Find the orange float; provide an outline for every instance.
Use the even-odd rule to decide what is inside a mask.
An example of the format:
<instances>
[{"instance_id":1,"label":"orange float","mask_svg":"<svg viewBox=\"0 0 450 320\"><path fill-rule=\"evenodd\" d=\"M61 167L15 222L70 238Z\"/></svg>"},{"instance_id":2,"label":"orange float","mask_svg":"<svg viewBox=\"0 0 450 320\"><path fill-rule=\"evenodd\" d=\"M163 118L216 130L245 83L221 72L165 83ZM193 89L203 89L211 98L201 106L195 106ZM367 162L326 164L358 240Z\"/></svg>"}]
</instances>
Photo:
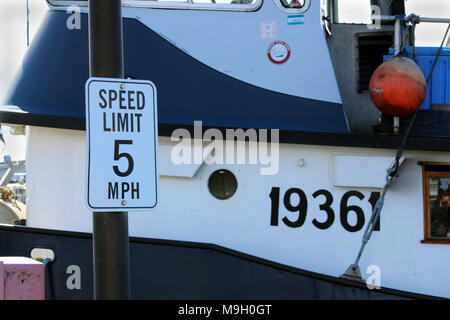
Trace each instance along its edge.
<instances>
[{"instance_id":1,"label":"orange float","mask_svg":"<svg viewBox=\"0 0 450 320\"><path fill-rule=\"evenodd\" d=\"M390 116L405 116L411 114L419 108L425 99L427 85L423 73L414 61L405 57L393 57L382 64L376 69L371 78L369 86L372 101L381 112Z\"/></svg>"}]
</instances>

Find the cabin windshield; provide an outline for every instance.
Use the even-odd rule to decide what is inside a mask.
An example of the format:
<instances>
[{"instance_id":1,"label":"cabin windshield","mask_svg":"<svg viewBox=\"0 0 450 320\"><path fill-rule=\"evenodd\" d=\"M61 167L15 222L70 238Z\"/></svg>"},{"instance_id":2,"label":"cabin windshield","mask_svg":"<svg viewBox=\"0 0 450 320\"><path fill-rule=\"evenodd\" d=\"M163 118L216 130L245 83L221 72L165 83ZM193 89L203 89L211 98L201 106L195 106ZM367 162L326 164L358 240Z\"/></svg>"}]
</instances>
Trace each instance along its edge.
<instances>
[{"instance_id":1,"label":"cabin windshield","mask_svg":"<svg viewBox=\"0 0 450 320\"><path fill-rule=\"evenodd\" d=\"M152 4L161 3L175 3L198 4L206 4L227 5L231 5L235 4L240 5L256 4L259 0L122 0L122 4L125 6L152 6ZM73 0L69 1L65 0L48 0L50 4L57 5L69 5L73 4L78 5L87 6L88 1L84 0ZM305 0L291 0L299 3L303 3L304 5ZM287 3L286 5L288 8L289 6Z\"/></svg>"}]
</instances>

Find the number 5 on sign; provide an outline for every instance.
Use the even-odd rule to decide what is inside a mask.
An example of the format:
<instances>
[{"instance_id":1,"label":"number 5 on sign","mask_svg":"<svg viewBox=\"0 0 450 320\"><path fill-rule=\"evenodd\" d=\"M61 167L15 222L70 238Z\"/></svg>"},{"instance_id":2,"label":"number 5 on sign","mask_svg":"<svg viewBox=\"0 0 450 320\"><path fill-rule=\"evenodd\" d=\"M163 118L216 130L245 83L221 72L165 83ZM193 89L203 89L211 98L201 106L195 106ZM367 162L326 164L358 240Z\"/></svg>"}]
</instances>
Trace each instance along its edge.
<instances>
[{"instance_id":1,"label":"number 5 on sign","mask_svg":"<svg viewBox=\"0 0 450 320\"><path fill-rule=\"evenodd\" d=\"M86 198L87 206L93 211L142 211L154 209L158 203L157 122L157 103L156 88L151 81L101 78L90 78L86 84L86 127L87 155Z\"/></svg>"}]
</instances>

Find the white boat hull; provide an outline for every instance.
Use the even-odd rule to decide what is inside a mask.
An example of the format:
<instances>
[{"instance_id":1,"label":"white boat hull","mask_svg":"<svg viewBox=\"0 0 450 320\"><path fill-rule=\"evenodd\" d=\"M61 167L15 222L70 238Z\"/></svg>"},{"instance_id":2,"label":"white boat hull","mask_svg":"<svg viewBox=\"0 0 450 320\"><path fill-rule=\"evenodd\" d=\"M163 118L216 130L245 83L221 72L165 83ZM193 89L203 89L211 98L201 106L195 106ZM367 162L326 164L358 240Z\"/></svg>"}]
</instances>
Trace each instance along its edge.
<instances>
[{"instance_id":1,"label":"white boat hull","mask_svg":"<svg viewBox=\"0 0 450 320\"><path fill-rule=\"evenodd\" d=\"M282 264L332 276L340 276L355 259L361 243L362 235L372 212L371 202L381 189L390 159L394 158L396 150L292 144L279 144L279 172L273 175L260 175L261 164L225 164L177 165L166 162L175 143L168 137L160 137L160 200L156 211L129 214L129 236L210 243ZM367 246L360 263L362 277L373 280L376 272L382 287L435 296L450 297L448 286L450 279L447 267L450 262L447 245L420 243L424 236L424 215L422 185L422 170L417 161L448 162L449 152L406 151L399 175L387 193L381 216L380 231L375 231ZM37 127L27 127L27 184L28 190L27 227L86 232L92 232L92 214L85 205L85 132ZM217 169L227 169L236 175L238 183L236 194L228 200L218 200L208 191L208 177ZM307 207L304 223L299 227L290 227L283 222L284 216L294 223L299 217L299 212L289 212L282 202L286 191L293 188L299 188L306 195ZM330 206L334 213L334 221L324 229L316 227L327 220L327 210L323 208L328 191L333 200ZM356 211L347 210L349 206L357 206L365 213L364 225L353 231L358 222ZM279 187L278 219L275 219L276 209L270 194ZM294 191L290 204L297 207L299 196ZM364 166L364 159L372 159L373 164ZM321 189L321 195L312 196ZM305 216L302 210L300 220Z\"/></svg>"}]
</instances>

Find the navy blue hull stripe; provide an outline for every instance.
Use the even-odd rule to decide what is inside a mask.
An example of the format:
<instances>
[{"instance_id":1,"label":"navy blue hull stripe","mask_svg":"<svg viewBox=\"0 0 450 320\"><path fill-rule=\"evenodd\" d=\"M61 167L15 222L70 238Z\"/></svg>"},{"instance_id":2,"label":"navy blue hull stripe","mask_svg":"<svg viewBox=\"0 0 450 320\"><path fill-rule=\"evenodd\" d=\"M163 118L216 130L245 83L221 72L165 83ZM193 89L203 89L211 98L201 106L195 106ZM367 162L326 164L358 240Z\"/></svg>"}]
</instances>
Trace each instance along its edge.
<instances>
[{"instance_id":1,"label":"navy blue hull stripe","mask_svg":"<svg viewBox=\"0 0 450 320\"><path fill-rule=\"evenodd\" d=\"M135 19L123 19L125 75L137 79L146 79L154 82L158 92L158 119L160 124L179 125L192 125L195 120L201 120L205 126L218 127L253 128L262 128L312 132L347 133L348 129L342 105L317 100L307 99L279 93L248 84L217 71L198 61L179 49ZM85 118L84 86L89 76L88 19L87 14L82 14L81 30L69 30L66 26L67 13L58 11L50 11L29 49L23 65L23 69L4 104L17 106L23 111L36 116L48 116L50 120L62 117L77 118ZM56 124L48 125L67 128L65 120L60 125Z\"/></svg>"},{"instance_id":2,"label":"navy blue hull stripe","mask_svg":"<svg viewBox=\"0 0 450 320\"><path fill-rule=\"evenodd\" d=\"M292 267L212 244L183 241L130 237L130 261L133 299L290 299L430 299L440 299L437 297L387 288L376 290L369 290L365 283L360 283ZM30 248L37 247L52 248L57 258L50 266L52 271L46 275L47 299L92 299L92 234L85 233L2 225L0 229L0 256L28 256ZM83 272L81 290L67 290L65 285L67 280L66 267L72 264L79 265Z\"/></svg>"}]
</instances>

